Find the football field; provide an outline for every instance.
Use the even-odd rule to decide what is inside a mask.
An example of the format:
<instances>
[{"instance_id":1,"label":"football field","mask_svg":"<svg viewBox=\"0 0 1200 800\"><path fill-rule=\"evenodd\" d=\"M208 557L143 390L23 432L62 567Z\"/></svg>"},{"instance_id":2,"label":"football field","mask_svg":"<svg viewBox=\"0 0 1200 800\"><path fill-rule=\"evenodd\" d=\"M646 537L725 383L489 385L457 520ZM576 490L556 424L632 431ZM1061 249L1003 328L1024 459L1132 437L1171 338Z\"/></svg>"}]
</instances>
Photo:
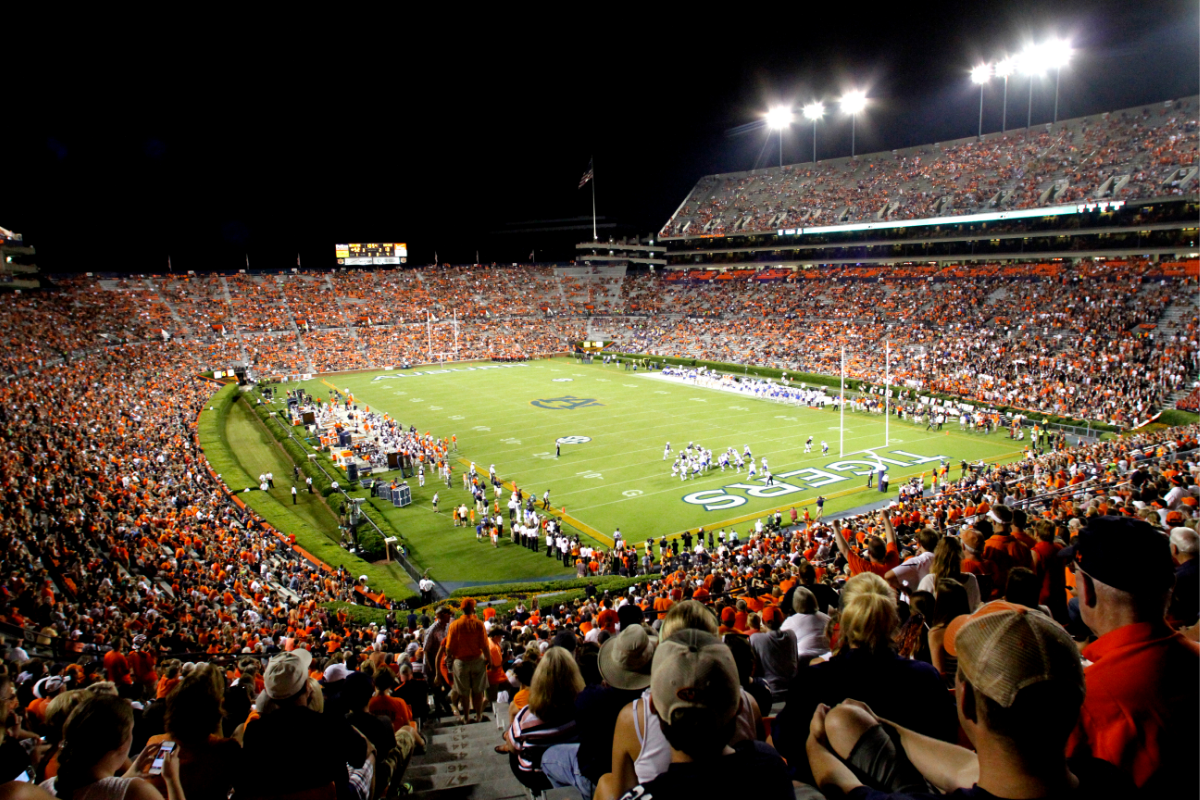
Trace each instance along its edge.
<instances>
[{"instance_id":1,"label":"football field","mask_svg":"<svg viewBox=\"0 0 1200 800\"><path fill-rule=\"evenodd\" d=\"M956 423L939 433L893 418L885 445L883 416L846 412L845 453L839 453L839 415L835 410L800 407L670 380L658 372L628 371L619 365L583 364L563 358L516 364L471 363L444 367L324 376L302 384L314 396L328 398L331 387L352 393L356 402L439 437L457 436L458 449L453 492L430 478L423 490L414 486L414 505L398 511L404 524L423 528L430 523L433 490L442 489L443 510L462 493L459 476L472 460L484 477L493 463L500 477L540 499L548 489L551 503L572 525L607 546L616 528L630 543L701 527L745 530L756 519L777 508L810 507L818 494L827 497L826 514L884 499L875 489L865 489L866 474L885 463L891 479L888 496L894 498L903 479L929 472L944 457L957 477L959 460L1007 461L1020 456L1020 446L1001 432L989 436L960 432ZM757 477L715 467L685 482L671 475L672 456L691 442L708 447L716 456L732 445L740 455L748 445L761 468ZM765 485L760 462L766 456L775 485ZM804 454L805 440L814 437L813 453ZM671 442L672 455L664 459L665 442ZM821 455L821 440L829 442L829 453ZM555 456L556 441L561 441L561 455ZM445 513L439 523L451 527Z\"/></svg>"}]
</instances>

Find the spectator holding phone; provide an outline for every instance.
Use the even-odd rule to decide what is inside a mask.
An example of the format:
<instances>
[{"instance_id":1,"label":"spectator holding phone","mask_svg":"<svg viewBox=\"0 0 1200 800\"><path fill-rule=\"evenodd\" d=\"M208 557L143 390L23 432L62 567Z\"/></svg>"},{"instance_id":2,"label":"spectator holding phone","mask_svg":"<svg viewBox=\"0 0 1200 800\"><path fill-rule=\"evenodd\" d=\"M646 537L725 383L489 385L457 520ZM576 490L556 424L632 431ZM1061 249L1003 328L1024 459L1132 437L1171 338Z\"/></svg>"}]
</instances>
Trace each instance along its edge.
<instances>
[{"instance_id":1,"label":"spectator holding phone","mask_svg":"<svg viewBox=\"0 0 1200 800\"><path fill-rule=\"evenodd\" d=\"M128 761L132 741L134 720L133 709L128 700L110 695L95 695L84 700L71 714L64 727L64 740L59 755L58 775L40 786L62 800L163 800L163 794L144 778L159 750L159 745L148 745L137 758L133 766L121 775L117 774ZM169 800L184 800L185 796L179 777L178 756L172 752L163 758L161 772Z\"/></svg>"},{"instance_id":2,"label":"spectator holding phone","mask_svg":"<svg viewBox=\"0 0 1200 800\"><path fill-rule=\"evenodd\" d=\"M174 755L178 757L180 782L190 800L225 800L232 788L241 748L237 740L220 735L223 716L222 704L225 687L225 675L213 664L202 664L171 690L166 699L165 724L167 733L149 738L148 746L159 747L169 743L174 745ZM148 779L161 792L167 791L164 775L152 773Z\"/></svg>"}]
</instances>

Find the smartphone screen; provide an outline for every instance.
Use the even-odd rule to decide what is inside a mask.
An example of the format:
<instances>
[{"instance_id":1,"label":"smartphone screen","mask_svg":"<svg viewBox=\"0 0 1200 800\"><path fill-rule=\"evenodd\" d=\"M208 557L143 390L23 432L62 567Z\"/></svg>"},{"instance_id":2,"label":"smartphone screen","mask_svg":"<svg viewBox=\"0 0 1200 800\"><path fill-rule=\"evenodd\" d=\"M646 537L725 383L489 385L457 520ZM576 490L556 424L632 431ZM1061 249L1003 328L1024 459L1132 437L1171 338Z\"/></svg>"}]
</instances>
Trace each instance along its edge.
<instances>
[{"instance_id":1,"label":"smartphone screen","mask_svg":"<svg viewBox=\"0 0 1200 800\"><path fill-rule=\"evenodd\" d=\"M160 748L152 764L148 774L153 775L157 775L161 774L166 755L170 753L174 750L176 743L172 741L165 741L160 746Z\"/></svg>"}]
</instances>

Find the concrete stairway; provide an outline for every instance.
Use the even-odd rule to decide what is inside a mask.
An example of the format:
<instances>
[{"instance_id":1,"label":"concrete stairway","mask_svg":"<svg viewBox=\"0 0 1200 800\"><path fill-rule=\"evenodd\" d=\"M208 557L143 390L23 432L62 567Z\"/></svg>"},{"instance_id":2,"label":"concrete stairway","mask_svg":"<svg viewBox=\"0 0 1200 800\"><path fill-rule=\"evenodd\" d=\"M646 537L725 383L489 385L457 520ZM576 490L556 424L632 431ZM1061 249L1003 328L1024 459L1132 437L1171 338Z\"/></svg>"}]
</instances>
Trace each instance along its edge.
<instances>
[{"instance_id":1,"label":"concrete stairway","mask_svg":"<svg viewBox=\"0 0 1200 800\"><path fill-rule=\"evenodd\" d=\"M462 725L452 718L432 719L422 730L427 744L425 754L413 757L404 778L415 790L411 797L433 800L527 800L534 796L512 776L508 756L496 753L493 748L502 742L503 731L508 727L507 704L500 704L489 711L484 722ZM541 795L542 800L575 800L581 796L574 788L561 788Z\"/></svg>"},{"instance_id":2,"label":"concrete stairway","mask_svg":"<svg viewBox=\"0 0 1200 800\"><path fill-rule=\"evenodd\" d=\"M501 800L527 797L526 790L512 775L506 755L496 753L493 748L502 742L494 711L489 713L485 722L462 725L452 718L431 721L423 731L427 745L425 754L413 758L403 780L413 785L414 797L442 800Z\"/></svg>"}]
</instances>

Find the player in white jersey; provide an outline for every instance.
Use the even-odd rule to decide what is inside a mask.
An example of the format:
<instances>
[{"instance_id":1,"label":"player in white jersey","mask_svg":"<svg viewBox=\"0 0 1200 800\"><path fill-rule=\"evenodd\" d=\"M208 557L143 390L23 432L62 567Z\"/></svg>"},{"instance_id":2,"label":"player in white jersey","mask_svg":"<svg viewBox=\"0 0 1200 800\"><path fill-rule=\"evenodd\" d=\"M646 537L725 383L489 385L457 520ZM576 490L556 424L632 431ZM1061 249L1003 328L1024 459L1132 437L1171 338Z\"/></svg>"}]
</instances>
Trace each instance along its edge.
<instances>
[{"instance_id":1,"label":"player in white jersey","mask_svg":"<svg viewBox=\"0 0 1200 800\"><path fill-rule=\"evenodd\" d=\"M701 472L702 468L702 463L699 459L693 462L692 469L692 475L693 479L697 478Z\"/></svg>"},{"instance_id":2,"label":"player in white jersey","mask_svg":"<svg viewBox=\"0 0 1200 800\"><path fill-rule=\"evenodd\" d=\"M828 453L829 447L828 443L822 439L821 446L822 444L822 455L826 455Z\"/></svg>"},{"instance_id":3,"label":"player in white jersey","mask_svg":"<svg viewBox=\"0 0 1200 800\"><path fill-rule=\"evenodd\" d=\"M765 472L768 468L768 464L766 456L761 456L761 467Z\"/></svg>"},{"instance_id":4,"label":"player in white jersey","mask_svg":"<svg viewBox=\"0 0 1200 800\"><path fill-rule=\"evenodd\" d=\"M740 474L741 469L745 466L745 462L743 460L741 456L737 456L735 462L736 468L736 472Z\"/></svg>"},{"instance_id":5,"label":"player in white jersey","mask_svg":"<svg viewBox=\"0 0 1200 800\"><path fill-rule=\"evenodd\" d=\"M663 460L666 460L671 452L671 446L669 440L665 446L663 457Z\"/></svg>"},{"instance_id":6,"label":"player in white jersey","mask_svg":"<svg viewBox=\"0 0 1200 800\"><path fill-rule=\"evenodd\" d=\"M729 464L728 453L721 453L719 459L719 465L723 473Z\"/></svg>"},{"instance_id":7,"label":"player in white jersey","mask_svg":"<svg viewBox=\"0 0 1200 800\"><path fill-rule=\"evenodd\" d=\"M757 474L756 463L752 458L748 462L748 477L753 478Z\"/></svg>"},{"instance_id":8,"label":"player in white jersey","mask_svg":"<svg viewBox=\"0 0 1200 800\"><path fill-rule=\"evenodd\" d=\"M745 445L743 454L746 459L749 460L753 458L749 445Z\"/></svg>"},{"instance_id":9,"label":"player in white jersey","mask_svg":"<svg viewBox=\"0 0 1200 800\"><path fill-rule=\"evenodd\" d=\"M809 436L806 441L805 446L804 453L807 454L811 453L813 441L813 437Z\"/></svg>"},{"instance_id":10,"label":"player in white jersey","mask_svg":"<svg viewBox=\"0 0 1200 800\"><path fill-rule=\"evenodd\" d=\"M671 471L671 477L673 478L678 475L679 467L679 462L677 461L672 464Z\"/></svg>"}]
</instances>

